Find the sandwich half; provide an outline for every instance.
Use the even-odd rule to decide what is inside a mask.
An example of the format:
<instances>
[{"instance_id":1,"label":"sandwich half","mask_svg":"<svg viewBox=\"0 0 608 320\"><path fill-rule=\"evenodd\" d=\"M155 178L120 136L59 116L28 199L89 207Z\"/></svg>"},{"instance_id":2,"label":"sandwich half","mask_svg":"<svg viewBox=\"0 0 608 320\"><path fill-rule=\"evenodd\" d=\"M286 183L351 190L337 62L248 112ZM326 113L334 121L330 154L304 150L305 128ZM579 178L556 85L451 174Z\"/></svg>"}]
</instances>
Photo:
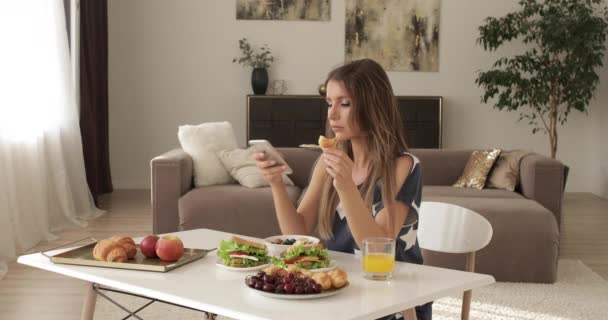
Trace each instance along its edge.
<instances>
[{"instance_id":1,"label":"sandwich half","mask_svg":"<svg viewBox=\"0 0 608 320\"><path fill-rule=\"evenodd\" d=\"M247 240L234 236L230 240L221 242L217 255L221 260L222 264L232 267L242 268L253 267L266 264L270 261L267 253L266 246L263 244Z\"/></svg>"},{"instance_id":2,"label":"sandwich half","mask_svg":"<svg viewBox=\"0 0 608 320\"><path fill-rule=\"evenodd\" d=\"M285 250L283 254L283 260L288 265L292 264L302 268L310 270L313 269L325 268L329 265L328 252L321 244L315 244L313 245L303 245L293 246Z\"/></svg>"}]
</instances>

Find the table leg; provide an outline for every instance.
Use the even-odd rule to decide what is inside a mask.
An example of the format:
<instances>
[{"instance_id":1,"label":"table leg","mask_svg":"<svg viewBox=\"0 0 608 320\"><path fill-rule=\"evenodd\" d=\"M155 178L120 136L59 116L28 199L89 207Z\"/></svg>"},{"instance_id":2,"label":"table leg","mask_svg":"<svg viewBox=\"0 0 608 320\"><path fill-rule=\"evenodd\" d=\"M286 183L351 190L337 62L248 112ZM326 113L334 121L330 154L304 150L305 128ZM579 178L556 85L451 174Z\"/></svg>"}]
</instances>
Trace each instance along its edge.
<instances>
[{"instance_id":1,"label":"table leg","mask_svg":"<svg viewBox=\"0 0 608 320\"><path fill-rule=\"evenodd\" d=\"M472 293L472 290L466 290L463 295L463 301L461 313L461 320L469 320ZM472 252L467 255L466 271L471 272L475 271L476 252Z\"/></svg>"},{"instance_id":2,"label":"table leg","mask_svg":"<svg viewBox=\"0 0 608 320\"><path fill-rule=\"evenodd\" d=\"M464 292L463 297L463 303L461 313L461 320L469 320L472 291L470 290L469 290Z\"/></svg>"},{"instance_id":3,"label":"table leg","mask_svg":"<svg viewBox=\"0 0 608 320\"><path fill-rule=\"evenodd\" d=\"M87 282L85 285L85 295L81 312L81 320L93 320L97 294L96 293L93 287L93 283Z\"/></svg>"},{"instance_id":4,"label":"table leg","mask_svg":"<svg viewBox=\"0 0 608 320\"><path fill-rule=\"evenodd\" d=\"M404 311L403 314L405 320L417 320L417 316L416 313L415 308L411 308Z\"/></svg>"}]
</instances>

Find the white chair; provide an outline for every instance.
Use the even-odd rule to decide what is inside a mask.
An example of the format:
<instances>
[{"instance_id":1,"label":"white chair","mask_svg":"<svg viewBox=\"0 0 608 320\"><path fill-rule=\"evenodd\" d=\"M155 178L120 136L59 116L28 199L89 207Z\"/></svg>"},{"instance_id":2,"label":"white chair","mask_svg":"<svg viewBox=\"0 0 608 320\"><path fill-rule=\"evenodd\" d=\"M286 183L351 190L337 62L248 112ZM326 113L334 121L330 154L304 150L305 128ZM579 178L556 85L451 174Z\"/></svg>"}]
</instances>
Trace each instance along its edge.
<instances>
[{"instance_id":1,"label":"white chair","mask_svg":"<svg viewBox=\"0 0 608 320\"><path fill-rule=\"evenodd\" d=\"M456 205L446 203L434 202L422 202L419 212L419 222L417 235L420 248L439 252L452 253L467 253L466 271L470 272L474 272L475 268L475 256L477 251L482 249L490 242L493 232L492 226L484 217L473 211ZM461 318L465 320L469 318L472 290L464 291Z\"/></svg>"}]
</instances>

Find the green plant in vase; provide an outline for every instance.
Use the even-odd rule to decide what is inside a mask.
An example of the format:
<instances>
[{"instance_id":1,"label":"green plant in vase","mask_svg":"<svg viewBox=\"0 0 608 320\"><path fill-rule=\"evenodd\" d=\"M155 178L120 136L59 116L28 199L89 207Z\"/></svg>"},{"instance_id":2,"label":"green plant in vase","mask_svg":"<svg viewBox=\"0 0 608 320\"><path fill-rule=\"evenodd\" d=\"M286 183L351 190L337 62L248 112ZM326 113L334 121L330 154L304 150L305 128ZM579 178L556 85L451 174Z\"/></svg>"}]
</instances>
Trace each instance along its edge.
<instances>
[{"instance_id":1,"label":"green plant in vase","mask_svg":"<svg viewBox=\"0 0 608 320\"><path fill-rule=\"evenodd\" d=\"M238 63L244 66L253 67L251 80L252 88L255 94L265 94L268 86L268 69L274 61L274 59L268 46L265 44L257 50L252 47L246 38L239 40L240 56L234 58L232 63Z\"/></svg>"}]
</instances>

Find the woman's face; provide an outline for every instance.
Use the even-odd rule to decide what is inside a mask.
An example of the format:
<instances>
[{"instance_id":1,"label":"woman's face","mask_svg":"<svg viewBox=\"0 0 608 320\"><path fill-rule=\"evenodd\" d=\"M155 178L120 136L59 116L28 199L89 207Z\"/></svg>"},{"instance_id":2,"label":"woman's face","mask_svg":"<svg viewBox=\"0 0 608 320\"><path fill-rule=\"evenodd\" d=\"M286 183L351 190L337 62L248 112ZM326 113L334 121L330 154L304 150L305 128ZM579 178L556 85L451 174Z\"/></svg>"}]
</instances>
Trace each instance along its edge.
<instances>
[{"instance_id":1,"label":"woman's face","mask_svg":"<svg viewBox=\"0 0 608 320\"><path fill-rule=\"evenodd\" d=\"M328 116L329 124L337 139L340 140L349 140L353 138L361 136L361 133L358 125L351 121L352 113L352 100L342 82L343 81L329 80L327 84L326 97L326 101L328 105Z\"/></svg>"}]
</instances>

